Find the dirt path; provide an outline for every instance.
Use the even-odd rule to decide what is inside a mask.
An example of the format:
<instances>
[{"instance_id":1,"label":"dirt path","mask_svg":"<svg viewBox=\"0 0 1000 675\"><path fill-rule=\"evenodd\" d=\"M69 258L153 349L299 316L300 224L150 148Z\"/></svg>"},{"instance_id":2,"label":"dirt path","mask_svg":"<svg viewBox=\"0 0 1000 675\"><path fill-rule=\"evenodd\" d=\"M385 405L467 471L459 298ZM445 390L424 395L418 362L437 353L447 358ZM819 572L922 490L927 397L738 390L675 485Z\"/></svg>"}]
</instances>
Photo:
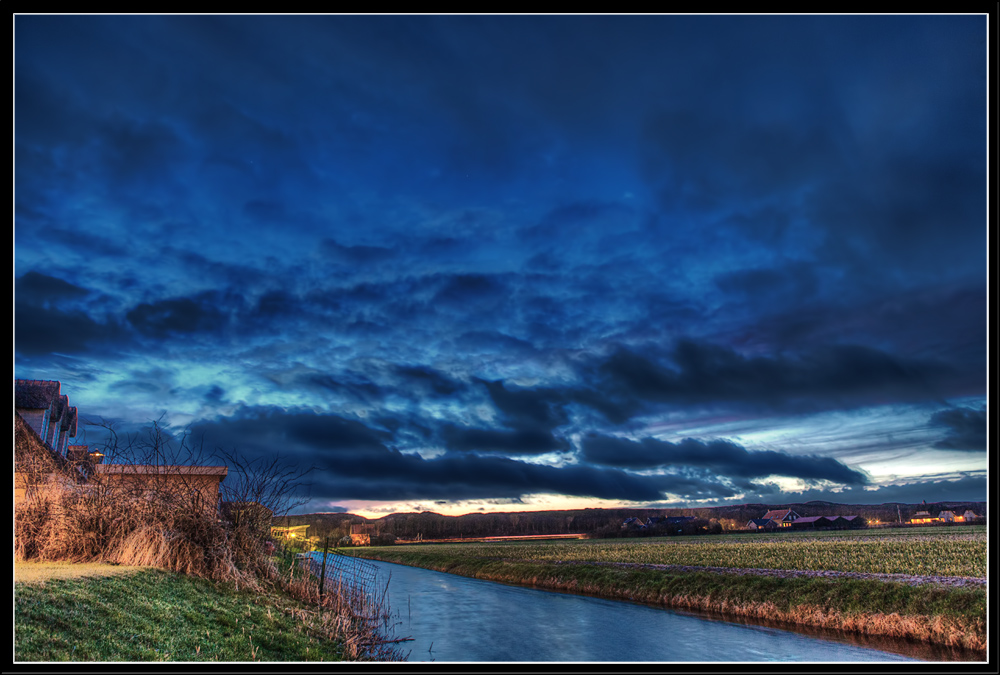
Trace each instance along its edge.
<instances>
[{"instance_id":1,"label":"dirt path","mask_svg":"<svg viewBox=\"0 0 1000 675\"><path fill-rule=\"evenodd\" d=\"M944 576L922 576L901 574L862 573L838 571L786 570L759 568L739 568L629 563L571 561L554 561L558 564L567 564L606 565L630 568L657 569L668 571L687 572L710 572L743 575L749 574L781 577L785 578L798 577L852 578L899 582L914 586L924 584L936 584L957 587L978 587L987 585L987 578Z\"/></svg>"},{"instance_id":2,"label":"dirt path","mask_svg":"<svg viewBox=\"0 0 1000 675\"><path fill-rule=\"evenodd\" d=\"M103 563L50 563L15 561L14 568L14 577L15 583L42 583L51 579L82 578L93 578L125 574L144 569L143 567L115 565Z\"/></svg>"}]
</instances>

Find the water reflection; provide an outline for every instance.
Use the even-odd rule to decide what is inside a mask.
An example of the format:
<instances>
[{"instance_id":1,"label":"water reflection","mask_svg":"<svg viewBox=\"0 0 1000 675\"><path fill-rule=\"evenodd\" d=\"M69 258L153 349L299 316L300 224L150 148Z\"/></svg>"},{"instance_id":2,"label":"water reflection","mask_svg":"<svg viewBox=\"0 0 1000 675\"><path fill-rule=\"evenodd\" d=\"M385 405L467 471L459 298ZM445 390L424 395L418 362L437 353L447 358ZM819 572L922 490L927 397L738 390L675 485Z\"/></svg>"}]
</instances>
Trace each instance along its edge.
<instances>
[{"instance_id":1,"label":"water reflection","mask_svg":"<svg viewBox=\"0 0 1000 675\"><path fill-rule=\"evenodd\" d=\"M915 661L920 659L825 637L792 632L774 627L713 620L687 612L677 612L644 605L510 586L378 561L381 575L392 575L388 590L390 604L398 617L396 635L414 638L404 647L410 649L409 661L476 662L499 661L570 661L706 662L710 661L865 662Z\"/></svg>"}]
</instances>

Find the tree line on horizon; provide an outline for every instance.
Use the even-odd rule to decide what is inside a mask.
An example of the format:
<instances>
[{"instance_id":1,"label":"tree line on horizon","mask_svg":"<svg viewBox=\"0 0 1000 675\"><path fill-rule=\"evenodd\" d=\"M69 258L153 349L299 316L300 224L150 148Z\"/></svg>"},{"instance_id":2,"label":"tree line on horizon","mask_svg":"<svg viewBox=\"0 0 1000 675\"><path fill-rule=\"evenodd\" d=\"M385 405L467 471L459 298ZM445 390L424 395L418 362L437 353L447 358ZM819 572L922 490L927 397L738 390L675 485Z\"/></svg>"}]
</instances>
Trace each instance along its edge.
<instances>
[{"instance_id":1,"label":"tree line on horizon","mask_svg":"<svg viewBox=\"0 0 1000 675\"><path fill-rule=\"evenodd\" d=\"M319 513L281 516L272 523L277 526L294 526L309 525L309 536L322 539L329 537L332 544L349 535L351 524L371 524L378 535L390 535L396 539L430 539L567 534L585 534L595 537L635 536L634 532L622 529L622 523L629 517L676 516L690 516L696 519L685 533L743 530L749 520L761 517L769 510L790 508L803 517L816 516L858 515L873 523L906 523L917 511L929 511L933 515L947 509L960 513L968 509L985 516L986 502L967 501L924 504L889 503L876 505L862 505L816 502L781 504L748 504L716 507L659 509L641 508L626 508L480 513L449 516L432 512L391 514L374 520L348 513Z\"/></svg>"}]
</instances>

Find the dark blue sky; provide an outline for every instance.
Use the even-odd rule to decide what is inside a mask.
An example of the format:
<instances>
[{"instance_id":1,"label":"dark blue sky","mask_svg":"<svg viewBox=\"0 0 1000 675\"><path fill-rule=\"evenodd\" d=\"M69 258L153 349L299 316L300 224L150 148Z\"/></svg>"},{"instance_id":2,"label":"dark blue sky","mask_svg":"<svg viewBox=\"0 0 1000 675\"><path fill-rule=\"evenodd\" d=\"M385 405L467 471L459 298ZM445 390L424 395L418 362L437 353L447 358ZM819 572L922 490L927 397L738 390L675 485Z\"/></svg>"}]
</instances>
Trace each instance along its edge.
<instances>
[{"instance_id":1,"label":"dark blue sky","mask_svg":"<svg viewBox=\"0 0 1000 675\"><path fill-rule=\"evenodd\" d=\"M19 16L15 18L15 376L59 380L83 417L114 419L125 429L159 418L169 428L250 455L279 451L288 460L314 465L311 509L373 513L424 508L445 512L592 505L685 505L825 499L854 502L986 499L986 16L359 17Z\"/></svg>"}]
</instances>

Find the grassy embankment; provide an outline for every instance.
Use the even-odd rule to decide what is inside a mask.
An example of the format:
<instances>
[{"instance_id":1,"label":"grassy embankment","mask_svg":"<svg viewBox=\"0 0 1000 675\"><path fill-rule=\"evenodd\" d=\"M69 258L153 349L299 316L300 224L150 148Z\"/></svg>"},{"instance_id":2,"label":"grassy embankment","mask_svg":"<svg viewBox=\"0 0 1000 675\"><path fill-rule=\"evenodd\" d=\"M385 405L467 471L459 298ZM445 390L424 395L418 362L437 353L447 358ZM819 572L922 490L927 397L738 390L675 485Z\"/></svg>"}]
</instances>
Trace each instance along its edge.
<instances>
[{"instance_id":1,"label":"grassy embankment","mask_svg":"<svg viewBox=\"0 0 1000 675\"><path fill-rule=\"evenodd\" d=\"M45 563L24 563L26 580L15 582L15 661L338 661L347 658L344 640L336 634L334 615L298 601L278 591L256 592L237 590L232 583L222 583L153 568L141 568L99 578L76 577L66 574L33 575L31 567L45 567Z\"/></svg>"},{"instance_id":2,"label":"grassy embankment","mask_svg":"<svg viewBox=\"0 0 1000 675\"><path fill-rule=\"evenodd\" d=\"M613 563L627 563L899 574L986 577L986 528L964 528L959 532L923 532L916 530L706 536L632 540L588 540L543 544L525 543L404 546L360 549L361 556L489 580L714 612L749 619L762 619L864 634L906 638L984 652L986 647L986 592L984 588L954 588L931 584L917 586L869 579L813 577L783 577L617 566Z\"/></svg>"}]
</instances>

